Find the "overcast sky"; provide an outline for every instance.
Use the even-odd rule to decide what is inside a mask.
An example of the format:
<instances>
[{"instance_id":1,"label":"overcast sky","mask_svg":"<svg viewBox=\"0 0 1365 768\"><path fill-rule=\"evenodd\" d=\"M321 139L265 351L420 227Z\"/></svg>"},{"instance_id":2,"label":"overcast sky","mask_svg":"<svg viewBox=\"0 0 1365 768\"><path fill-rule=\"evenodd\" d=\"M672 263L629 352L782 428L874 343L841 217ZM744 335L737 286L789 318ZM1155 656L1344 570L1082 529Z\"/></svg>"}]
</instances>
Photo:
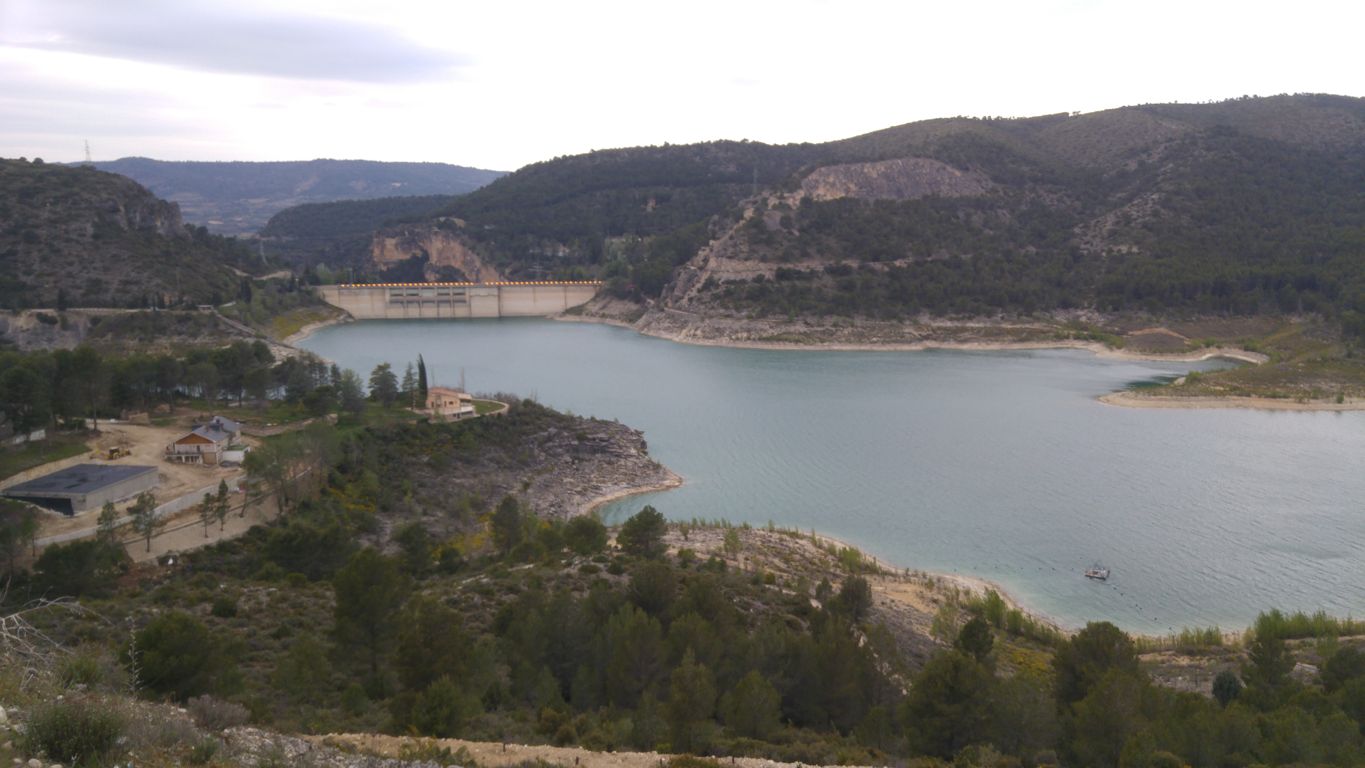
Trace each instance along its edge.
<instances>
[{"instance_id":1,"label":"overcast sky","mask_svg":"<svg viewBox=\"0 0 1365 768\"><path fill-rule=\"evenodd\" d=\"M322 157L446 162L507 171L549 157L611 147L743 138L775 143L832 140L925 118L963 114L1014 116L1102 109L1136 103L1215 100L1249 94L1311 92L1365 96L1364 4L1357 2L1260 2L1016 0L710 2L512 2L305 0L198 2L191 0L0 0L0 156L80 160L87 140L97 161L132 155L179 160L283 160Z\"/></svg>"}]
</instances>

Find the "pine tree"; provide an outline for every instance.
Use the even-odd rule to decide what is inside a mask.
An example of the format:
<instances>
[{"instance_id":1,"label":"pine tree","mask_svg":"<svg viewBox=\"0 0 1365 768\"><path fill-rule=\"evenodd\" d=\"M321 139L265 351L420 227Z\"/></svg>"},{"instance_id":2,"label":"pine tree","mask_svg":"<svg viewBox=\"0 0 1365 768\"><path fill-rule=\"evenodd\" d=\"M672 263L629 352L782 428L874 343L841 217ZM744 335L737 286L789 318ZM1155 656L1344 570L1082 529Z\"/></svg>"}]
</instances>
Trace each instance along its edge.
<instances>
[{"instance_id":1,"label":"pine tree","mask_svg":"<svg viewBox=\"0 0 1365 768\"><path fill-rule=\"evenodd\" d=\"M220 523L220 533L224 530L225 520L230 510L229 490L225 479L221 479L219 484L213 508L213 517Z\"/></svg>"},{"instance_id":2,"label":"pine tree","mask_svg":"<svg viewBox=\"0 0 1365 768\"><path fill-rule=\"evenodd\" d=\"M418 391L417 381L414 364L409 363L406 368L401 381L400 388L400 392L403 398L409 402L411 408L416 408Z\"/></svg>"},{"instance_id":3,"label":"pine tree","mask_svg":"<svg viewBox=\"0 0 1365 768\"><path fill-rule=\"evenodd\" d=\"M215 515L214 506L214 498L212 494L206 492L199 507L199 512L203 528L203 537L207 538L210 523L214 520Z\"/></svg>"},{"instance_id":4,"label":"pine tree","mask_svg":"<svg viewBox=\"0 0 1365 768\"><path fill-rule=\"evenodd\" d=\"M158 530L163 526L165 521L156 514L156 501L154 495L150 492L143 492L137 496L137 500L131 510L133 518L133 529L145 538L146 546L146 551L150 553L150 542Z\"/></svg>"},{"instance_id":5,"label":"pine tree","mask_svg":"<svg viewBox=\"0 0 1365 768\"><path fill-rule=\"evenodd\" d=\"M116 509L112 501L106 501L102 508L97 521L97 535L101 540L112 542L116 540L116 532L118 516Z\"/></svg>"}]
</instances>

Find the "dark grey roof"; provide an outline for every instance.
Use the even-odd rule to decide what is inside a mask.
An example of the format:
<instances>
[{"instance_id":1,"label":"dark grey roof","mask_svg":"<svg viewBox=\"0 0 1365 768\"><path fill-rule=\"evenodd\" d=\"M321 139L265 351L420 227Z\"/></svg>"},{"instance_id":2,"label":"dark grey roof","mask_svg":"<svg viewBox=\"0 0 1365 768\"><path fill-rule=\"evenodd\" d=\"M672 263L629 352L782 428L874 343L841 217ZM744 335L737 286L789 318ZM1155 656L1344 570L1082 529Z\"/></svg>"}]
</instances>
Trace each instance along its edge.
<instances>
[{"instance_id":1,"label":"dark grey roof","mask_svg":"<svg viewBox=\"0 0 1365 768\"><path fill-rule=\"evenodd\" d=\"M212 427L216 427L226 432L235 433L241 432L241 424L229 418L221 416L214 416L206 426Z\"/></svg>"},{"instance_id":2,"label":"dark grey roof","mask_svg":"<svg viewBox=\"0 0 1365 768\"><path fill-rule=\"evenodd\" d=\"M224 442L231 438L230 434L211 425L198 427L192 430L192 433L208 439L216 443Z\"/></svg>"},{"instance_id":3,"label":"dark grey roof","mask_svg":"<svg viewBox=\"0 0 1365 768\"><path fill-rule=\"evenodd\" d=\"M155 466L135 465L79 464L14 486L4 491L5 495L76 495L85 494L124 480L147 473L154 473L158 470Z\"/></svg>"}]
</instances>

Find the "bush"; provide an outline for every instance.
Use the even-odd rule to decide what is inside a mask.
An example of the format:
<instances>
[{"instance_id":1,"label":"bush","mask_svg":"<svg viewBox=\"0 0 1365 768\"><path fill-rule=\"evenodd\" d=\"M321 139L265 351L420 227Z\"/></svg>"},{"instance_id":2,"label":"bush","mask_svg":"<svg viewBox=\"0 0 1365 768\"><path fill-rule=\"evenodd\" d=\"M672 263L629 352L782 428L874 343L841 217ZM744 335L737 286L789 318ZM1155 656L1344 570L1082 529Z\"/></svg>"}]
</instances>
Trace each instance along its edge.
<instances>
[{"instance_id":1,"label":"bush","mask_svg":"<svg viewBox=\"0 0 1365 768\"><path fill-rule=\"evenodd\" d=\"M118 758L121 753L119 742L125 731L126 725L121 715L102 702L82 699L67 699L39 707L30 718L23 740L23 750L31 754L43 753L50 759L78 768L109 763Z\"/></svg>"},{"instance_id":2,"label":"bush","mask_svg":"<svg viewBox=\"0 0 1365 768\"><path fill-rule=\"evenodd\" d=\"M583 556L592 555L600 552L605 549L608 539L606 528L599 519L591 515L574 517L565 525L565 539L568 546L574 553Z\"/></svg>"},{"instance_id":3,"label":"bush","mask_svg":"<svg viewBox=\"0 0 1365 768\"><path fill-rule=\"evenodd\" d=\"M205 765L211 762L216 755L219 747L218 742L212 739L205 739L191 748L186 759L188 764L193 765Z\"/></svg>"},{"instance_id":4,"label":"bush","mask_svg":"<svg viewBox=\"0 0 1365 768\"><path fill-rule=\"evenodd\" d=\"M214 598L212 604L210 613L215 617L222 618L231 618L237 616L237 603L235 599L226 595L219 595Z\"/></svg>"},{"instance_id":5,"label":"bush","mask_svg":"<svg viewBox=\"0 0 1365 768\"><path fill-rule=\"evenodd\" d=\"M187 710L196 723L207 730L218 732L247 723L249 719L249 714L246 708L236 703L220 700L207 695L191 698L187 703Z\"/></svg>"},{"instance_id":6,"label":"bush","mask_svg":"<svg viewBox=\"0 0 1365 768\"><path fill-rule=\"evenodd\" d=\"M88 539L46 547L35 563L36 581L39 588L48 597L68 596L72 597L99 596L109 593L115 580L125 569L129 559L120 545L97 539Z\"/></svg>"},{"instance_id":7,"label":"bush","mask_svg":"<svg viewBox=\"0 0 1365 768\"><path fill-rule=\"evenodd\" d=\"M663 539L667 529L667 525L663 515L651 506L646 506L639 512L624 522L617 536L617 543L626 553L645 558L656 559L661 557L668 551Z\"/></svg>"},{"instance_id":8,"label":"bush","mask_svg":"<svg viewBox=\"0 0 1365 768\"><path fill-rule=\"evenodd\" d=\"M138 677L138 682L153 692L170 696L179 701L214 690L235 672L226 648L201 622L188 614L176 611L158 616L137 634L130 649L130 668Z\"/></svg>"}]
</instances>

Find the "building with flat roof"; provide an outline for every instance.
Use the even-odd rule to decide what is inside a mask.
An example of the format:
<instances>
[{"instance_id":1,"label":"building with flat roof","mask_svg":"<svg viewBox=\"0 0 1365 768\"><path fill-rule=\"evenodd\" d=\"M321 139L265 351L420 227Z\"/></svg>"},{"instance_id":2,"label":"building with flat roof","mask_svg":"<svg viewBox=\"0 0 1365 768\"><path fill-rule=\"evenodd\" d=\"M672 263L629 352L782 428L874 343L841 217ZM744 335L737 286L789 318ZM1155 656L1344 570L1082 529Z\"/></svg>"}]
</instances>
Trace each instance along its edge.
<instances>
[{"instance_id":1,"label":"building with flat roof","mask_svg":"<svg viewBox=\"0 0 1365 768\"><path fill-rule=\"evenodd\" d=\"M426 410L434 417L441 419L456 420L473 417L477 414L471 395L459 389L437 386L429 387L426 405Z\"/></svg>"},{"instance_id":2,"label":"building with flat roof","mask_svg":"<svg viewBox=\"0 0 1365 768\"><path fill-rule=\"evenodd\" d=\"M158 484L158 472L155 466L80 464L11 487L3 491L4 496L29 502L70 516L100 509L107 502L120 502L152 489Z\"/></svg>"}]
</instances>

